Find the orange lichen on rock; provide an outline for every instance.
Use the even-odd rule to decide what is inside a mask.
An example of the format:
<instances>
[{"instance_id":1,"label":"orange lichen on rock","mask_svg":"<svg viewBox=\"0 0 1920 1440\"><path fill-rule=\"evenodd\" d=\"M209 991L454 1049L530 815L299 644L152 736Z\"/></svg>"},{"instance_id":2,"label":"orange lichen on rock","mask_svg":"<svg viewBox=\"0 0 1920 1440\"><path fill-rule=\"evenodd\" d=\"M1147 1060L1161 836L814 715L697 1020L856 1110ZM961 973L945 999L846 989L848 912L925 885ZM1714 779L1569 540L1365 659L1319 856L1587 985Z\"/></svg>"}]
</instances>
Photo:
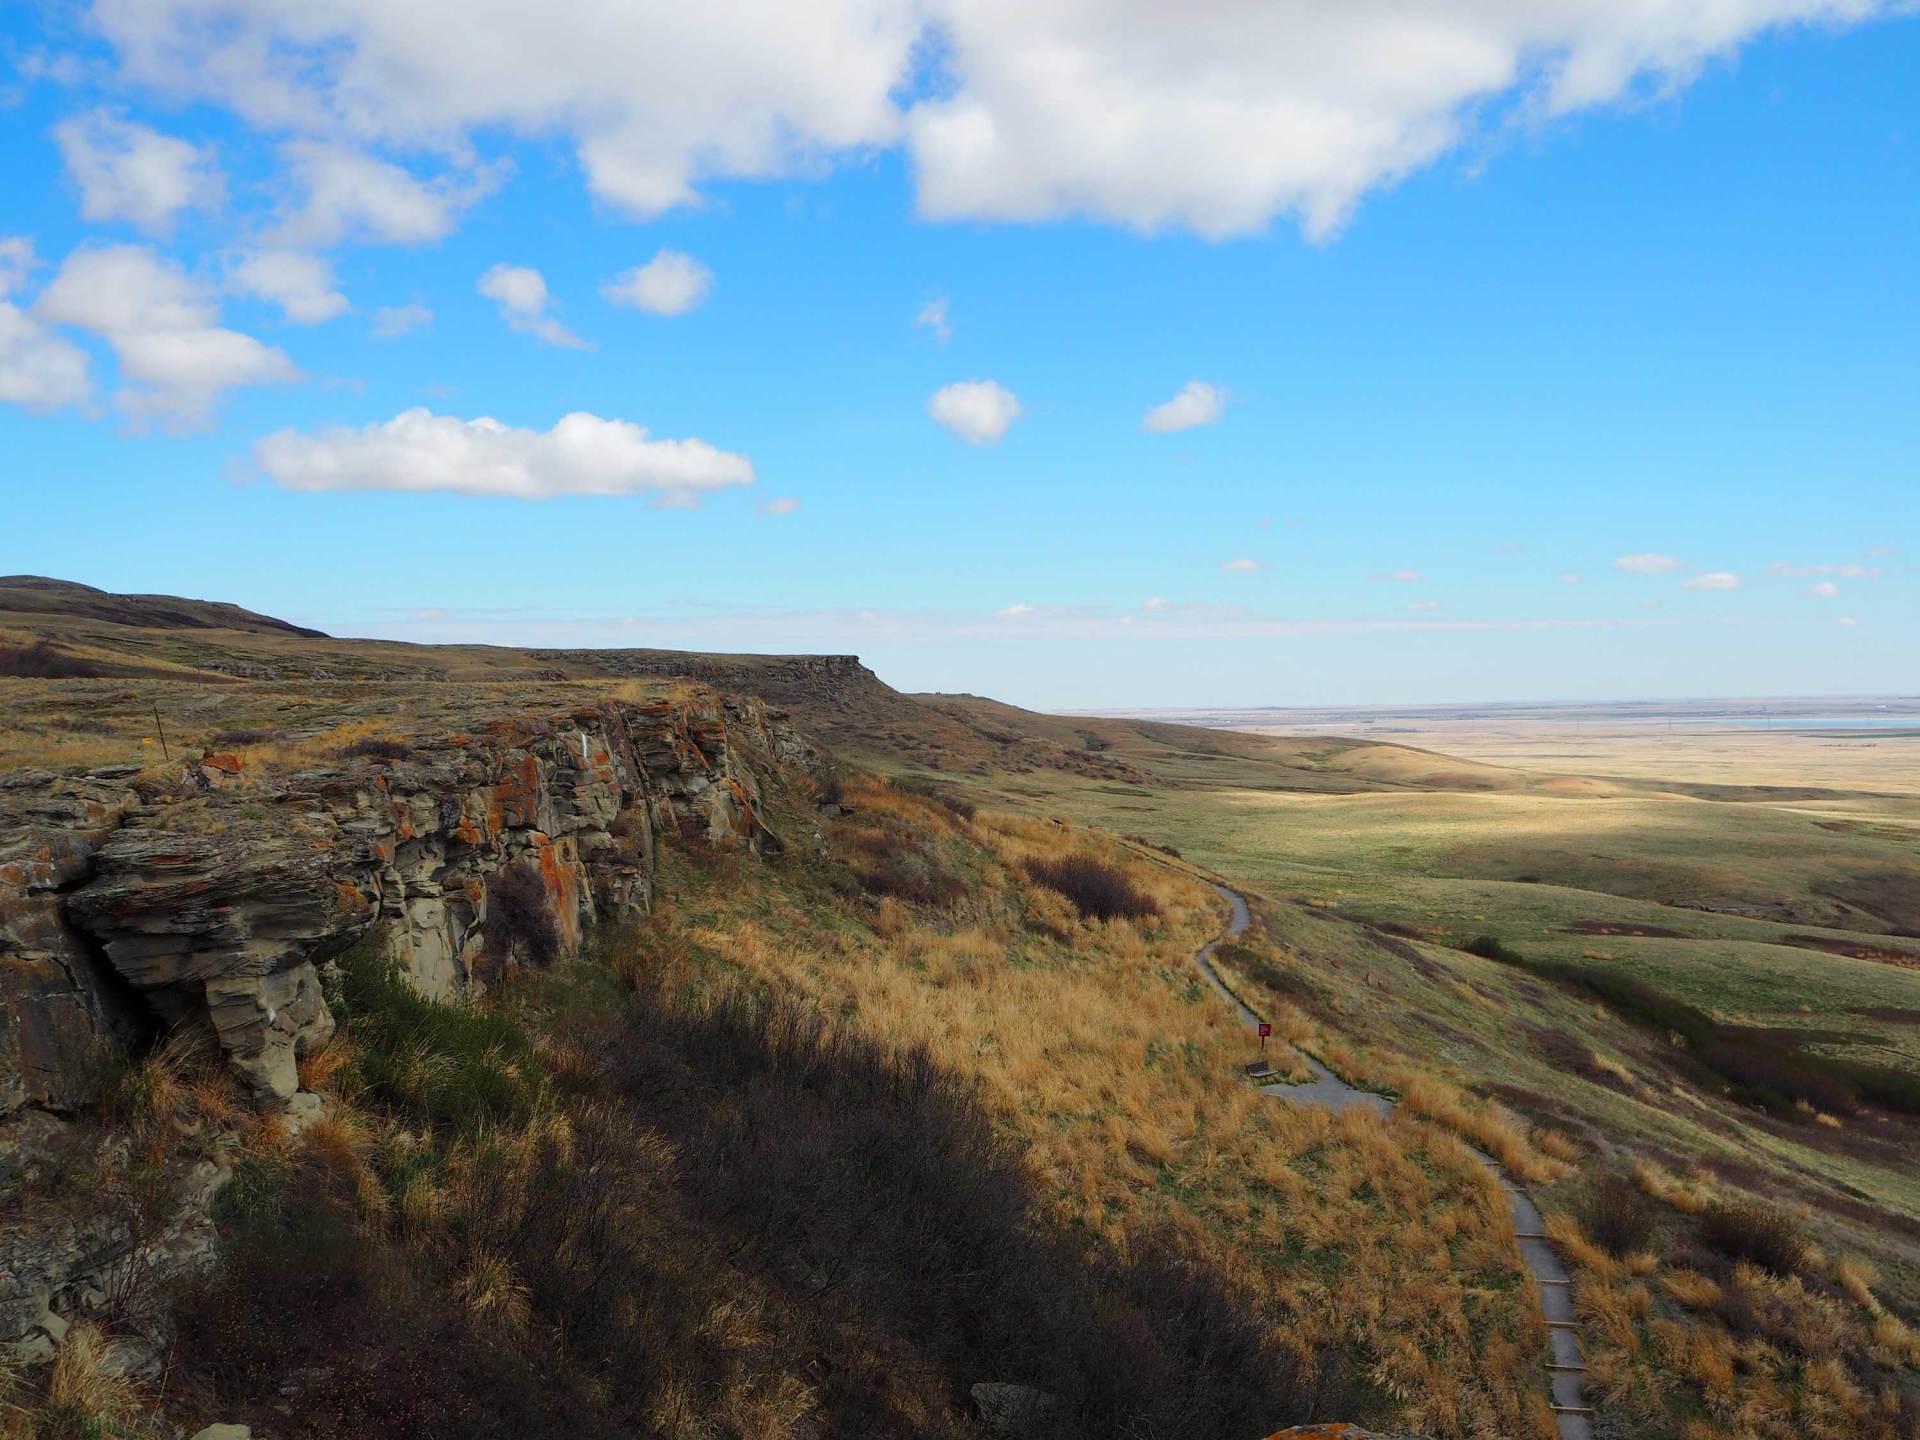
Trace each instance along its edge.
<instances>
[{"instance_id":1,"label":"orange lichen on rock","mask_svg":"<svg viewBox=\"0 0 1920 1440\"><path fill-rule=\"evenodd\" d=\"M236 754L228 752L222 753L207 753L202 756L201 763L203 767L220 771L230 775L239 775L244 767L241 758Z\"/></svg>"},{"instance_id":2,"label":"orange lichen on rock","mask_svg":"<svg viewBox=\"0 0 1920 1440\"><path fill-rule=\"evenodd\" d=\"M579 884L576 871L563 847L546 841L544 837L538 837L538 868L549 897L551 910L556 920L564 945L569 949L578 945L581 937Z\"/></svg>"},{"instance_id":3,"label":"orange lichen on rock","mask_svg":"<svg viewBox=\"0 0 1920 1440\"><path fill-rule=\"evenodd\" d=\"M492 798L488 811L488 829L491 836L497 836L504 828L525 828L535 824L538 810L540 777L538 758L529 754L510 766L506 777L493 787Z\"/></svg>"}]
</instances>

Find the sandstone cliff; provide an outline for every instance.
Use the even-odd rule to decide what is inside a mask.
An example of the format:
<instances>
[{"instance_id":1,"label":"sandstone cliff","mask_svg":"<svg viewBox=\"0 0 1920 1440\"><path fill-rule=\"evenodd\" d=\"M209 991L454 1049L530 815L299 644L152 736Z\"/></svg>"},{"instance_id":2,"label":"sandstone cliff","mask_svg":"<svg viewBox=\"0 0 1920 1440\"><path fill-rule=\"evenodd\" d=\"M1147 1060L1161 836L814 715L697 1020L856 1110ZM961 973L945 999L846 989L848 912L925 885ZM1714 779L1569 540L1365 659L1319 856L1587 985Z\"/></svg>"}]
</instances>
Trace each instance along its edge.
<instances>
[{"instance_id":1,"label":"sandstone cliff","mask_svg":"<svg viewBox=\"0 0 1920 1440\"><path fill-rule=\"evenodd\" d=\"M25 769L0 780L0 1117L29 1105L60 1111L81 1105L103 1044L161 1026L207 1024L261 1108L285 1109L297 1096L297 1061L332 1032L317 967L363 937L388 951L423 992L439 998L479 988L536 942L506 923L503 876L538 881L533 926L569 948L592 922L647 910L656 836L664 831L720 846L768 843L757 801L766 765L807 760L807 744L756 700L590 704L564 713L491 719L468 732L417 735L279 773L261 774L239 754L210 752L160 774L120 765L69 777Z\"/></svg>"}]
</instances>

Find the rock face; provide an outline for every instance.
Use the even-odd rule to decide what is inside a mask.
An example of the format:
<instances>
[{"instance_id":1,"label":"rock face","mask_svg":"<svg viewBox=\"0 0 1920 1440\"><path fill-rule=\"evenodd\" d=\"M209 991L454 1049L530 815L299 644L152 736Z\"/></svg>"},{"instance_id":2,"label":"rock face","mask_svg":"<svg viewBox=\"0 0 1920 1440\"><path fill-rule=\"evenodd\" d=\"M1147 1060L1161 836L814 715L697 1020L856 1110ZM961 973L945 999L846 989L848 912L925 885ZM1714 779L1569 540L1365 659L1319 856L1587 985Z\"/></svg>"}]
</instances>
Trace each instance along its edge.
<instances>
[{"instance_id":1,"label":"rock face","mask_svg":"<svg viewBox=\"0 0 1920 1440\"><path fill-rule=\"evenodd\" d=\"M84 1100L94 1055L116 1027L206 1019L260 1107L284 1110L298 1091L297 1061L333 1033L317 967L363 938L383 946L424 993L441 998L473 990L524 955L525 937L509 933L498 892L511 871L523 896L531 888L559 946L571 947L591 922L643 912L650 906L656 836L666 833L720 846L776 844L759 816L761 761L807 761L807 745L757 701L591 704L566 714L492 720L470 732L423 737L261 780L235 755L211 753L187 764L169 796L143 803L126 766L74 779L23 771L0 783L0 1117L30 1104L61 1111Z\"/></svg>"},{"instance_id":2,"label":"rock face","mask_svg":"<svg viewBox=\"0 0 1920 1440\"><path fill-rule=\"evenodd\" d=\"M92 874L97 849L123 821L138 799L123 783L128 771L63 782L47 771L21 770L0 778L0 1117L30 1103L64 1111L84 1101L101 1044L130 1023L122 988L89 944L65 920L63 896Z\"/></svg>"}]
</instances>

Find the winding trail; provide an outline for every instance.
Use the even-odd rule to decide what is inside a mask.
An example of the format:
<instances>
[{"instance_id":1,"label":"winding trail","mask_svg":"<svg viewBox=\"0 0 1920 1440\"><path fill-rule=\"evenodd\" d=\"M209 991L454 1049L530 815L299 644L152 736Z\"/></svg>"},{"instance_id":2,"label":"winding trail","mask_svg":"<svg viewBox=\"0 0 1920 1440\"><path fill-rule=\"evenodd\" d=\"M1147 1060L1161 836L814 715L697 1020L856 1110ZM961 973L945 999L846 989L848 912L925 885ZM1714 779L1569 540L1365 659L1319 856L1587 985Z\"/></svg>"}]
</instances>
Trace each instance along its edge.
<instances>
[{"instance_id":1,"label":"winding trail","mask_svg":"<svg viewBox=\"0 0 1920 1440\"><path fill-rule=\"evenodd\" d=\"M1530 1197L1494 1159L1476 1150L1476 1158L1491 1171L1506 1194L1523 1261L1536 1286L1549 1330L1548 1378L1550 1398L1561 1440L1593 1440L1593 1411L1584 1398L1585 1363L1571 1304L1570 1277L1544 1233L1544 1218ZM1387 1097L1351 1086L1314 1057L1296 1048L1314 1075L1307 1082L1261 1081L1263 1095L1338 1111L1363 1107L1383 1116L1392 1114L1396 1103ZM1195 953L1195 966L1249 1028L1257 1028L1261 1018L1221 978L1211 960L1219 945L1246 932L1252 918L1245 897L1225 886L1210 882L1232 908L1227 932Z\"/></svg>"}]
</instances>

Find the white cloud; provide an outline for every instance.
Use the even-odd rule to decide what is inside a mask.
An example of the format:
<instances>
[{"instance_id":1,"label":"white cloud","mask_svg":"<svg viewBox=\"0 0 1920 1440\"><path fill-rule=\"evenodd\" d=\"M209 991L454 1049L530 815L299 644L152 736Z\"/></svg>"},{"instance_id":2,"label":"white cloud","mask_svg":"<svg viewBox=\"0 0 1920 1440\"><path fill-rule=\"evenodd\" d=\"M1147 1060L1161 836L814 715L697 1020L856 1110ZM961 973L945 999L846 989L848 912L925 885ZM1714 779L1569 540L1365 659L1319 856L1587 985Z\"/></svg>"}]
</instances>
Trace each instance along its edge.
<instances>
[{"instance_id":1,"label":"white cloud","mask_svg":"<svg viewBox=\"0 0 1920 1440\"><path fill-rule=\"evenodd\" d=\"M1020 413L1022 407L1014 393L993 380L971 380L947 385L934 393L928 404L928 414L954 434L972 444L979 445L999 441Z\"/></svg>"},{"instance_id":2,"label":"white cloud","mask_svg":"<svg viewBox=\"0 0 1920 1440\"><path fill-rule=\"evenodd\" d=\"M771 498L757 507L757 513L769 517L787 516L798 512L803 507L800 498L789 496Z\"/></svg>"},{"instance_id":3,"label":"white cloud","mask_svg":"<svg viewBox=\"0 0 1920 1440\"><path fill-rule=\"evenodd\" d=\"M400 337L433 323L434 313L430 308L418 302L410 302L403 305L379 308L373 314L370 332L375 338L388 339Z\"/></svg>"},{"instance_id":4,"label":"white cloud","mask_svg":"<svg viewBox=\"0 0 1920 1440\"><path fill-rule=\"evenodd\" d=\"M945 345L951 337L952 331L949 315L949 302L945 296L931 298L924 303L915 318L914 325L931 330L938 342Z\"/></svg>"},{"instance_id":5,"label":"white cloud","mask_svg":"<svg viewBox=\"0 0 1920 1440\"><path fill-rule=\"evenodd\" d=\"M92 7L94 24L117 49L126 77L173 94L210 97L262 128L387 147L455 147L477 130L502 129L536 137L558 133L572 142L593 194L635 217L698 201L701 181L799 173L838 153L897 141L902 119L894 99L926 34L924 13L910 0L746 0L713 6L639 7L627 0L551 0L550 4L472 6L456 0L270 0L107 0Z\"/></svg>"},{"instance_id":6,"label":"white cloud","mask_svg":"<svg viewBox=\"0 0 1920 1440\"><path fill-rule=\"evenodd\" d=\"M1410 603L1406 608L1411 612L1428 612L1437 611L1440 607L1440 602L1433 599L1429 599Z\"/></svg>"},{"instance_id":7,"label":"white cloud","mask_svg":"<svg viewBox=\"0 0 1920 1440\"><path fill-rule=\"evenodd\" d=\"M482 274L477 286L479 293L496 302L502 316L513 329L534 335L553 346L581 349L590 347L547 312L550 296L541 273L533 268L498 263Z\"/></svg>"},{"instance_id":8,"label":"white cloud","mask_svg":"<svg viewBox=\"0 0 1920 1440\"><path fill-rule=\"evenodd\" d=\"M80 348L7 300L0 299L0 401L20 405L35 411L47 411L64 405L84 403L92 394L88 357Z\"/></svg>"},{"instance_id":9,"label":"white cloud","mask_svg":"<svg viewBox=\"0 0 1920 1440\"><path fill-rule=\"evenodd\" d=\"M190 208L213 209L221 199L223 182L211 157L193 144L126 120L102 109L68 118L54 127L53 136L68 172L80 189L82 218L91 221L125 221L151 234L167 234L179 213Z\"/></svg>"},{"instance_id":10,"label":"white cloud","mask_svg":"<svg viewBox=\"0 0 1920 1440\"><path fill-rule=\"evenodd\" d=\"M288 141L282 151L291 184L301 197L267 237L272 244L291 248L326 248L347 240L414 245L437 241L451 232L460 213L492 190L499 180L499 171L483 169L423 181L401 166L347 146L323 140Z\"/></svg>"},{"instance_id":11,"label":"white cloud","mask_svg":"<svg viewBox=\"0 0 1920 1440\"><path fill-rule=\"evenodd\" d=\"M1577 584L1582 582L1584 577L1580 574L1576 572L1565 572L1558 576L1560 583L1567 584Z\"/></svg>"},{"instance_id":12,"label":"white cloud","mask_svg":"<svg viewBox=\"0 0 1920 1440\"><path fill-rule=\"evenodd\" d=\"M611 302L632 306L659 316L677 316L703 304L713 288L713 274L709 268L690 255L662 247L645 265L627 269L603 286L603 294Z\"/></svg>"},{"instance_id":13,"label":"white cloud","mask_svg":"<svg viewBox=\"0 0 1920 1440\"><path fill-rule=\"evenodd\" d=\"M1147 412L1142 422L1142 429L1155 433L1168 433L1216 423L1222 418L1228 397L1224 389L1196 379L1189 381L1177 395Z\"/></svg>"},{"instance_id":14,"label":"white cloud","mask_svg":"<svg viewBox=\"0 0 1920 1440\"><path fill-rule=\"evenodd\" d=\"M1820 581L1809 587L1805 592L1808 597L1827 599L1836 597L1839 593L1839 586L1831 581Z\"/></svg>"},{"instance_id":15,"label":"white cloud","mask_svg":"<svg viewBox=\"0 0 1920 1440\"><path fill-rule=\"evenodd\" d=\"M1777 562L1769 567L1770 573L1783 577L1804 578L1819 575L1833 575L1845 578L1869 578L1879 576L1882 572L1880 567L1853 563L1827 563L1802 565L1783 562Z\"/></svg>"},{"instance_id":16,"label":"white cloud","mask_svg":"<svg viewBox=\"0 0 1920 1440\"><path fill-rule=\"evenodd\" d=\"M1683 582L1683 588L1696 591L1729 591L1740 588L1740 581L1737 574L1730 572L1708 572L1694 576Z\"/></svg>"},{"instance_id":17,"label":"white cloud","mask_svg":"<svg viewBox=\"0 0 1920 1440\"><path fill-rule=\"evenodd\" d=\"M1239 557L1223 563L1220 567L1223 572L1230 573L1256 573L1264 570L1265 566L1259 561L1251 557Z\"/></svg>"},{"instance_id":18,"label":"white cloud","mask_svg":"<svg viewBox=\"0 0 1920 1440\"><path fill-rule=\"evenodd\" d=\"M1178 225L1217 235L1256 231L1278 213L1295 214L1313 236L1336 230L1362 194L1422 168L1487 126L1516 114L1544 121L1650 87L1683 85L1706 61L1765 29L1802 20L1854 20L1880 9L1869 0L1649 0L1629 6L1578 0L1464 0L1409 6L1373 0L1331 6L1308 0L1224 0L1204 7L1159 5L1150 0L1068 0L1043 6L1015 0L951 0L940 7L951 85L908 115L922 211L932 217L1032 220L1082 213L1148 230Z\"/></svg>"},{"instance_id":19,"label":"white cloud","mask_svg":"<svg viewBox=\"0 0 1920 1440\"><path fill-rule=\"evenodd\" d=\"M1141 608L1148 613L1161 613L1171 609L1171 602L1167 597L1153 596L1144 601Z\"/></svg>"},{"instance_id":20,"label":"white cloud","mask_svg":"<svg viewBox=\"0 0 1920 1440\"><path fill-rule=\"evenodd\" d=\"M1837 623L1842 626L1849 627L1857 626L1857 619L1852 616L1842 616L1837 618Z\"/></svg>"},{"instance_id":21,"label":"white cloud","mask_svg":"<svg viewBox=\"0 0 1920 1440\"><path fill-rule=\"evenodd\" d=\"M32 238L22 235L0 237L0 298L8 297L17 291L40 264Z\"/></svg>"},{"instance_id":22,"label":"white cloud","mask_svg":"<svg viewBox=\"0 0 1920 1440\"><path fill-rule=\"evenodd\" d=\"M115 351L124 385L117 398L122 410L135 420L159 419L175 429L205 425L224 391L233 387L288 382L300 377L297 369L283 351L219 324L219 307L203 285L144 245L115 245L74 251L35 303L35 315L52 323L70 325L104 335Z\"/></svg>"},{"instance_id":23,"label":"white cloud","mask_svg":"<svg viewBox=\"0 0 1920 1440\"><path fill-rule=\"evenodd\" d=\"M347 297L336 289L332 266L324 257L305 252L269 249L245 252L234 265L228 283L236 293L272 301L281 308L288 321L307 325L324 323L349 309Z\"/></svg>"},{"instance_id":24,"label":"white cloud","mask_svg":"<svg viewBox=\"0 0 1920 1440\"><path fill-rule=\"evenodd\" d=\"M1295 216L1316 236L1334 231L1361 197L1487 135L1687 84L1703 65L1765 32L1803 23L1847 24L1899 9L1896 0L1439 0L1412 6L1389 0L1220 0L1202 7L1116 0L740 0L713 6L637 6L630 0L564 0L477 8L454 0L95 0L92 22L117 51L125 78L179 97L210 97L265 129L374 145L457 149L479 131L562 136L573 145L594 194L636 216L698 201L706 180L805 173L834 158L902 144L909 150L921 212L939 218L1036 220L1083 214L1143 229L1183 226L1213 235L1261 230L1279 215Z\"/></svg>"},{"instance_id":25,"label":"white cloud","mask_svg":"<svg viewBox=\"0 0 1920 1440\"><path fill-rule=\"evenodd\" d=\"M260 469L286 488L305 491L448 491L468 495L536 499L564 495L653 495L660 504L691 506L708 492L754 483L752 462L698 439L653 439L645 427L579 412L565 416L546 432L510 427L488 417L465 420L415 408L386 421L357 428L330 427L313 435L286 429L260 440L254 454Z\"/></svg>"},{"instance_id":26,"label":"white cloud","mask_svg":"<svg viewBox=\"0 0 1920 1440\"><path fill-rule=\"evenodd\" d=\"M1614 569L1630 574L1649 575L1673 573L1681 564L1676 557L1655 553L1643 552L1619 557L1614 563Z\"/></svg>"},{"instance_id":27,"label":"white cloud","mask_svg":"<svg viewBox=\"0 0 1920 1440\"><path fill-rule=\"evenodd\" d=\"M1036 611L1034 606L1024 603L1016 603L1002 608L996 612L997 617L1003 619L1020 619L1034 615Z\"/></svg>"},{"instance_id":28,"label":"white cloud","mask_svg":"<svg viewBox=\"0 0 1920 1440\"><path fill-rule=\"evenodd\" d=\"M1390 581L1397 583L1419 583L1425 579L1422 571L1409 567L1404 567L1388 572L1372 574L1369 579Z\"/></svg>"}]
</instances>

